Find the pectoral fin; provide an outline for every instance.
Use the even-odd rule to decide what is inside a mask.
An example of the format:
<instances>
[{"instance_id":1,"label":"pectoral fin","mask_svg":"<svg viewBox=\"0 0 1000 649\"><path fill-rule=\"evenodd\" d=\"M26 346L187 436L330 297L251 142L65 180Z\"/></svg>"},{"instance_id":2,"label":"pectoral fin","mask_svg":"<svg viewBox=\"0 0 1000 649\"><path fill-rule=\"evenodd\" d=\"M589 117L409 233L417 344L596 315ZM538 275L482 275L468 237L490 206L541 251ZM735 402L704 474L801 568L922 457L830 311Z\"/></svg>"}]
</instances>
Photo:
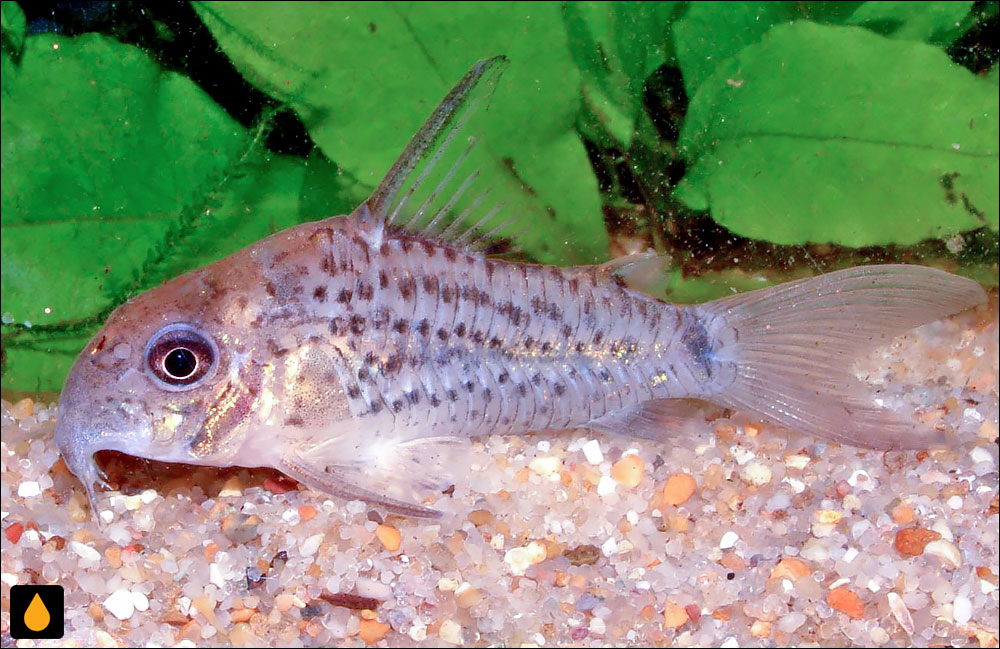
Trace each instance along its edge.
<instances>
[{"instance_id":1,"label":"pectoral fin","mask_svg":"<svg viewBox=\"0 0 1000 649\"><path fill-rule=\"evenodd\" d=\"M439 518L441 511L419 503L430 496L438 495L453 484L448 467L455 467L454 452L460 444L453 438L421 438L399 443L366 446L367 452L348 454L343 446L334 442L319 445L304 451L293 450L283 456L280 467L285 473L311 487L332 495L350 499L359 499L383 505L389 512L417 518Z\"/></svg>"}]
</instances>

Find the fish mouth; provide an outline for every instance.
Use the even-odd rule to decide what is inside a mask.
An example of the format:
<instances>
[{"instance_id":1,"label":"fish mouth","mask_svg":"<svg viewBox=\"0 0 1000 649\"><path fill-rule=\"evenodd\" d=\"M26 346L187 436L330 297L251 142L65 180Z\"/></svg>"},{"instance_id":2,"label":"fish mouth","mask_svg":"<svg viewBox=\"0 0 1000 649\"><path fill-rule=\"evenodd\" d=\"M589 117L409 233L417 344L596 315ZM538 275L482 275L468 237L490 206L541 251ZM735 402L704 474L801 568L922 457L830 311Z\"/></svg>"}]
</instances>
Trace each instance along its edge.
<instances>
[{"instance_id":1,"label":"fish mouth","mask_svg":"<svg viewBox=\"0 0 1000 649\"><path fill-rule=\"evenodd\" d=\"M76 384L72 370L61 395L54 435L56 444L68 469L80 480L86 490L92 511L96 511L95 504L95 481L106 487L105 477L98 466L94 454L103 449L103 445L93 443L94 433L87 425L86 409L81 409L79 390L73 389Z\"/></svg>"}]
</instances>

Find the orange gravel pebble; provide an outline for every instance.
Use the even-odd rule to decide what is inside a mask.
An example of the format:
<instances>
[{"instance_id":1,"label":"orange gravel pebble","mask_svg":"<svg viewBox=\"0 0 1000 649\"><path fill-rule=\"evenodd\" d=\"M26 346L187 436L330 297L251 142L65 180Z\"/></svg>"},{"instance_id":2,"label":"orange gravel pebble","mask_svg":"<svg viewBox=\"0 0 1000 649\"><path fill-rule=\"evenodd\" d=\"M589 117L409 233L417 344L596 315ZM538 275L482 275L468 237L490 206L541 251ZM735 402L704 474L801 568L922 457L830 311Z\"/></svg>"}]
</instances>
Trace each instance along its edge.
<instances>
[{"instance_id":1,"label":"orange gravel pebble","mask_svg":"<svg viewBox=\"0 0 1000 649\"><path fill-rule=\"evenodd\" d=\"M772 627L772 623L770 622L758 619L753 622L750 629L751 636L760 639L767 638L771 635Z\"/></svg>"},{"instance_id":2,"label":"orange gravel pebble","mask_svg":"<svg viewBox=\"0 0 1000 649\"><path fill-rule=\"evenodd\" d=\"M214 561L214 559L220 548L218 544L213 541L204 546L204 557L206 561L210 562Z\"/></svg>"},{"instance_id":3,"label":"orange gravel pebble","mask_svg":"<svg viewBox=\"0 0 1000 649\"><path fill-rule=\"evenodd\" d=\"M234 611L231 615L231 621L234 623L241 623L249 621L256 611L254 609L244 608Z\"/></svg>"},{"instance_id":4,"label":"orange gravel pebble","mask_svg":"<svg viewBox=\"0 0 1000 649\"><path fill-rule=\"evenodd\" d=\"M640 483L644 475L645 469L644 463L642 459L636 455L626 455L613 465L611 469L611 477L619 484L627 488L634 488Z\"/></svg>"},{"instance_id":5,"label":"orange gravel pebble","mask_svg":"<svg viewBox=\"0 0 1000 649\"><path fill-rule=\"evenodd\" d=\"M373 619L362 619L360 623L359 635L364 642L369 645L377 643L387 635L390 629L390 625Z\"/></svg>"},{"instance_id":6,"label":"orange gravel pebble","mask_svg":"<svg viewBox=\"0 0 1000 649\"><path fill-rule=\"evenodd\" d=\"M10 543L17 544L24 530L24 525L19 522L9 525L4 531L5 535Z\"/></svg>"},{"instance_id":7,"label":"orange gravel pebble","mask_svg":"<svg viewBox=\"0 0 1000 649\"><path fill-rule=\"evenodd\" d=\"M672 603L668 603L665 608L664 613L664 627L671 629L679 628L689 621L690 617L685 608Z\"/></svg>"},{"instance_id":8,"label":"orange gravel pebble","mask_svg":"<svg viewBox=\"0 0 1000 649\"><path fill-rule=\"evenodd\" d=\"M853 619L861 619L864 615L864 604L854 592L845 587L839 587L828 592L827 597L827 603L830 607L847 615Z\"/></svg>"},{"instance_id":9,"label":"orange gravel pebble","mask_svg":"<svg viewBox=\"0 0 1000 649\"><path fill-rule=\"evenodd\" d=\"M668 479L663 491L663 499L668 504L676 506L684 503L694 494L697 485L694 478L688 474L684 473L678 473L671 476Z\"/></svg>"},{"instance_id":10,"label":"orange gravel pebble","mask_svg":"<svg viewBox=\"0 0 1000 649\"><path fill-rule=\"evenodd\" d=\"M935 531L916 527L905 528L898 531L895 538L895 547L902 554L906 556L918 556L922 554L926 545L931 542L941 538L941 534Z\"/></svg>"},{"instance_id":11,"label":"orange gravel pebble","mask_svg":"<svg viewBox=\"0 0 1000 649\"><path fill-rule=\"evenodd\" d=\"M772 570L770 574L770 579L788 579L793 582L800 578L811 574L812 570L808 563L800 559L791 557L787 557L780 560Z\"/></svg>"},{"instance_id":12,"label":"orange gravel pebble","mask_svg":"<svg viewBox=\"0 0 1000 649\"><path fill-rule=\"evenodd\" d=\"M892 513L893 521L898 525L905 525L913 522L915 513L913 508L908 505L900 505L892 509Z\"/></svg>"},{"instance_id":13,"label":"orange gravel pebble","mask_svg":"<svg viewBox=\"0 0 1000 649\"><path fill-rule=\"evenodd\" d=\"M399 549L401 544L401 533L395 528L389 525L383 524L379 524L375 532L376 536L386 549L393 552Z\"/></svg>"},{"instance_id":14,"label":"orange gravel pebble","mask_svg":"<svg viewBox=\"0 0 1000 649\"><path fill-rule=\"evenodd\" d=\"M316 508L312 505L304 505L299 508L299 514L302 521L309 521L313 519L317 514Z\"/></svg>"}]
</instances>

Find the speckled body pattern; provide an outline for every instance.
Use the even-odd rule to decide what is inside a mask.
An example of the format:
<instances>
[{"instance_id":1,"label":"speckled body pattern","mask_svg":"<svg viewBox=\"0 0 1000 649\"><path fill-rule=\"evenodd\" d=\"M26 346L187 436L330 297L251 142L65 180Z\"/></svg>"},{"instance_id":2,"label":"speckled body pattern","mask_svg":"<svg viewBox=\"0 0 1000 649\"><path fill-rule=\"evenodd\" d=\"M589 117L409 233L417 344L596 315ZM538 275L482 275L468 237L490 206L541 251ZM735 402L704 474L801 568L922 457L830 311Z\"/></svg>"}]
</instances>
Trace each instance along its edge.
<instances>
[{"instance_id":1,"label":"speckled body pattern","mask_svg":"<svg viewBox=\"0 0 1000 649\"><path fill-rule=\"evenodd\" d=\"M244 319L265 337L255 344L269 351L271 388L282 408L266 417L268 424L296 428L326 428L346 411L376 434L399 435L401 429L465 436L494 432L522 433L534 430L579 427L605 415L651 399L694 396L713 392L711 350L705 322L694 312L625 289L600 267L562 269L497 261L408 233L388 232L351 219L336 219L306 226L259 249L254 256L265 279L267 298Z\"/></svg>"}]
</instances>

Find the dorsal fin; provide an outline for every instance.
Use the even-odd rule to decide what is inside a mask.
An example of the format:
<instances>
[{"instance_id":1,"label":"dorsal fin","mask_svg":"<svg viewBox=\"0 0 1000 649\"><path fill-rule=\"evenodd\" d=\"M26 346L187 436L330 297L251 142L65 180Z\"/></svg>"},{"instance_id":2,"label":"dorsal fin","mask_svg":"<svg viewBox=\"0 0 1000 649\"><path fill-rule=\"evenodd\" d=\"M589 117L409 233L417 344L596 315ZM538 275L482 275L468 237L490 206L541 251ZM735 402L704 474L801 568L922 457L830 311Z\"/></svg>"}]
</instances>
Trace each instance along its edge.
<instances>
[{"instance_id":1,"label":"dorsal fin","mask_svg":"<svg viewBox=\"0 0 1000 649\"><path fill-rule=\"evenodd\" d=\"M473 248L487 245L495 237L512 237L511 223L504 214L502 199L491 193L497 163L492 159L477 135L476 117L483 113L508 62L503 55L478 62L451 90L411 140L377 188L356 213L360 217L458 246Z\"/></svg>"}]
</instances>

